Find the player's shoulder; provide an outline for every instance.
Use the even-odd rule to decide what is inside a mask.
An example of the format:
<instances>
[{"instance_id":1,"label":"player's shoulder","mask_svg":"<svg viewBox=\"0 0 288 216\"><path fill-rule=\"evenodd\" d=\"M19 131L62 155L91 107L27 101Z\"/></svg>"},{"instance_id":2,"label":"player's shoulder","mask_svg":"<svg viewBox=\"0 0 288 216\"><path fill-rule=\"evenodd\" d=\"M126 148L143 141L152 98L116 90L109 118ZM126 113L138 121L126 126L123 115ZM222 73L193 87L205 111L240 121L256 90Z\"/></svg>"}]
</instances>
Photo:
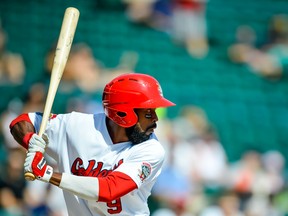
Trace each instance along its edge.
<instances>
[{"instance_id":1,"label":"player's shoulder","mask_svg":"<svg viewBox=\"0 0 288 216\"><path fill-rule=\"evenodd\" d=\"M94 114L90 113L86 113L74 111L72 112L67 114L68 116L68 118L73 119L77 119L82 120L93 119L101 116L105 113L98 113Z\"/></svg>"},{"instance_id":2,"label":"player's shoulder","mask_svg":"<svg viewBox=\"0 0 288 216\"><path fill-rule=\"evenodd\" d=\"M162 145L155 136L152 135L150 139L146 141L139 144L135 145L132 147L134 152L138 152L139 154L146 155L153 155L158 158L163 158L165 155L165 151L163 146Z\"/></svg>"},{"instance_id":3,"label":"player's shoulder","mask_svg":"<svg viewBox=\"0 0 288 216\"><path fill-rule=\"evenodd\" d=\"M103 115L99 113L95 114L85 113L75 111L61 115L63 120L66 119L65 121L70 123L71 124L75 123L76 124L86 124L93 123L95 118L100 118L101 115Z\"/></svg>"}]
</instances>

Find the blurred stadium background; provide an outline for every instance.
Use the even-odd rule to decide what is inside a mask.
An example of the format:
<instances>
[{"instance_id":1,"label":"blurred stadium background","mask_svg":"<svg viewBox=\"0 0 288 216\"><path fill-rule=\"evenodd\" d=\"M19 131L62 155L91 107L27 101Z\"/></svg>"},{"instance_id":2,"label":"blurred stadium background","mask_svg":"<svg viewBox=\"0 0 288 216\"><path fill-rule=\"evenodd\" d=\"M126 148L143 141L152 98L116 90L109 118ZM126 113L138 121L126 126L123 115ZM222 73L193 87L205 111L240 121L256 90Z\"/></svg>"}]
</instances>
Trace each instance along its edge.
<instances>
[{"instance_id":1,"label":"blurred stadium background","mask_svg":"<svg viewBox=\"0 0 288 216\"><path fill-rule=\"evenodd\" d=\"M269 20L276 14L287 13L288 4L287 0L260 0L256 1L242 0L210 0L207 4L206 17L208 28L209 53L203 58L193 58L186 49L174 43L168 33L142 25L136 24L129 20L125 11L125 5L119 0L91 0L79 1L57 0L0 0L0 17L3 28L8 36L6 49L22 55L25 63L25 77L23 83L18 85L1 82L0 113L4 113L7 109L10 101L16 98L25 101L31 85L44 79L45 63L45 58L58 36L65 8L75 5L80 11L80 18L75 36L74 43L85 42L92 48L94 56L107 68L117 67L119 60L125 51L137 53L138 59L135 71L153 75L160 81L165 96L178 105L167 110L167 117L173 119L177 117L183 106L192 105L199 107L205 111L209 120L216 129L221 143L227 155L229 163L239 160L245 151L253 149L263 153L269 150L278 150L287 160L288 144L288 81L286 76L276 80L268 79L255 73L251 73L251 69L244 64L236 64L229 59L228 49L236 40L235 33L240 25L248 25L255 29L258 42L264 42L267 34ZM66 112L67 95L57 94L53 110L56 114ZM1 160L4 165L7 158L7 153L2 134L1 139ZM101 98L99 92L89 93L90 98L97 100Z\"/></svg>"}]
</instances>

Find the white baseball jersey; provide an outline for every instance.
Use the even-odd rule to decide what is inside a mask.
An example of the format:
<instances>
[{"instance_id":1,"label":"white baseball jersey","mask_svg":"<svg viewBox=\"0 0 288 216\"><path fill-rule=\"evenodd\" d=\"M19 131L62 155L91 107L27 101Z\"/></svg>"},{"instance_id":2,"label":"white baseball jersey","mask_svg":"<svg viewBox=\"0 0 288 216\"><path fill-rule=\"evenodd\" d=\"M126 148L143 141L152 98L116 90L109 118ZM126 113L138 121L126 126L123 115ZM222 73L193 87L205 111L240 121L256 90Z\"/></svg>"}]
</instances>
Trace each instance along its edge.
<instances>
[{"instance_id":1,"label":"white baseball jersey","mask_svg":"<svg viewBox=\"0 0 288 216\"><path fill-rule=\"evenodd\" d=\"M49 138L49 143L46 152L58 162L59 171L76 175L80 175L84 173L89 176L100 176L104 177L113 170L121 172L131 177L136 184L138 188L133 191L114 201L109 203L84 200L71 193L63 191L69 215L73 215L77 216L82 215L134 215L149 215L149 210L147 201L157 177L160 173L164 158L164 149L157 139L154 133L151 135L150 139L140 144L134 145L130 142L126 142L113 144L108 132L105 121L106 117L104 113L96 114L86 114L75 112L67 114L53 115L48 124L45 132ZM40 113L29 113L29 117L34 125L38 133L42 117Z\"/></svg>"}]
</instances>

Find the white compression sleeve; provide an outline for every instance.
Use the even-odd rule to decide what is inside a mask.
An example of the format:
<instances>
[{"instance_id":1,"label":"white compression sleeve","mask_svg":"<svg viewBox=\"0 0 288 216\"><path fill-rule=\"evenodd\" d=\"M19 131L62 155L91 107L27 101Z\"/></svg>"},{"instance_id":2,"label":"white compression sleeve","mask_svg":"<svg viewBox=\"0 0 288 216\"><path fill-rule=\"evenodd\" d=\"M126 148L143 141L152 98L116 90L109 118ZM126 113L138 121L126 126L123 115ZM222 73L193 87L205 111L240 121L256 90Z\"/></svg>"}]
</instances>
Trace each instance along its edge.
<instances>
[{"instance_id":1,"label":"white compression sleeve","mask_svg":"<svg viewBox=\"0 0 288 216\"><path fill-rule=\"evenodd\" d=\"M93 200L98 201L99 193L99 182L97 178L95 177L89 177L77 176L65 173L62 173L62 178L59 187L64 190L68 191L80 197L81 198L88 200Z\"/></svg>"}]
</instances>

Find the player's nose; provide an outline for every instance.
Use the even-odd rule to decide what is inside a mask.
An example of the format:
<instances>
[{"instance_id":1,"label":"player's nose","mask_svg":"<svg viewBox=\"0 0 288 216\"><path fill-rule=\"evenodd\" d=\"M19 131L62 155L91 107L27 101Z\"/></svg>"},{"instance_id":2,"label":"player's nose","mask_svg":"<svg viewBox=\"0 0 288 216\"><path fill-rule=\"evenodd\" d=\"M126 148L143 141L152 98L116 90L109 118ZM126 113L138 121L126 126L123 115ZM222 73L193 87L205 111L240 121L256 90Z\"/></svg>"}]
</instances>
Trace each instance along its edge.
<instances>
[{"instance_id":1,"label":"player's nose","mask_svg":"<svg viewBox=\"0 0 288 216\"><path fill-rule=\"evenodd\" d=\"M154 110L152 117L152 122L154 122L154 123L158 121L159 120L157 115L155 111Z\"/></svg>"}]
</instances>

